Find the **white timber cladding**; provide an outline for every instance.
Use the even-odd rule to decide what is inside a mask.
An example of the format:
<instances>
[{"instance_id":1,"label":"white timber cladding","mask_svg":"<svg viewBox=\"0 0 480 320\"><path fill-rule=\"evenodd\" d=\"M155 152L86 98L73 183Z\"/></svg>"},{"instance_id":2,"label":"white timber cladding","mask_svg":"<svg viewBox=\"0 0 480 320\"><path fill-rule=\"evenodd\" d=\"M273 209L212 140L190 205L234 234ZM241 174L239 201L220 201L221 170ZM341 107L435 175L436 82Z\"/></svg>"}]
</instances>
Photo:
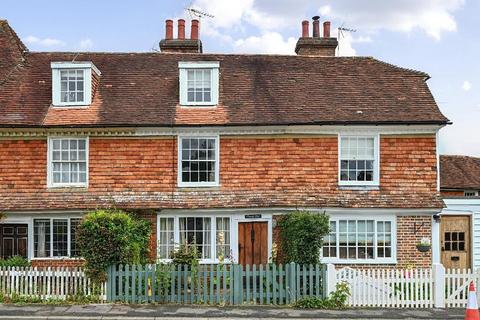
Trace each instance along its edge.
<instances>
[{"instance_id":1,"label":"white timber cladding","mask_svg":"<svg viewBox=\"0 0 480 320\"><path fill-rule=\"evenodd\" d=\"M92 70L99 75L101 74L92 62L51 62L52 74L52 103L54 107L86 107L91 104L92 92ZM70 93L76 97L72 98L62 98L62 95L68 94Z\"/></svg>"},{"instance_id":2,"label":"white timber cladding","mask_svg":"<svg viewBox=\"0 0 480 320\"><path fill-rule=\"evenodd\" d=\"M197 62L178 62L179 74L179 89L180 105L193 107L198 106L210 107L218 105L219 89L219 62L205 61L201 61Z\"/></svg>"}]
</instances>

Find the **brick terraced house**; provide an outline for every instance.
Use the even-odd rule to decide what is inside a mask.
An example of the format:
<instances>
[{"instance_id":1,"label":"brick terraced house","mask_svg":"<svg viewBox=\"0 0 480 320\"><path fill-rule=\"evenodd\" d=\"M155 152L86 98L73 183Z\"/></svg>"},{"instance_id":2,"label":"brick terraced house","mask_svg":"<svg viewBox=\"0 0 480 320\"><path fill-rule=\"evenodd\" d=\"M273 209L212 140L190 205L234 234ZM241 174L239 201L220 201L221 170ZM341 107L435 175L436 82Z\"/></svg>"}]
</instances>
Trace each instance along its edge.
<instances>
[{"instance_id":1,"label":"brick terraced house","mask_svg":"<svg viewBox=\"0 0 480 320\"><path fill-rule=\"evenodd\" d=\"M456 155L440 155L441 194L447 207L442 211L441 216L439 242L439 246L433 249L438 251L441 256L441 262L445 267L452 268L471 268L475 269L480 267L480 158Z\"/></svg>"},{"instance_id":2,"label":"brick terraced house","mask_svg":"<svg viewBox=\"0 0 480 320\"><path fill-rule=\"evenodd\" d=\"M36 265L81 264L75 238L75 229L84 213L96 208L117 207L135 211L152 222L152 258L168 260L171 251L177 243L195 244L201 253L202 263L217 263L222 256L243 264L266 263L278 238L277 220L282 215L300 208L330 214L332 233L327 237L321 261L352 265L426 266L440 259L436 252L418 252L415 245L421 238L439 234L439 225L433 218L444 206L438 190L437 133L450 122L441 113L426 83L429 77L426 73L399 67L368 57L335 57L337 39L330 36L330 23L325 21L321 37L319 19L315 17L311 36L308 21L304 21L294 55L203 54L198 21L192 19L190 39L185 38L185 20L178 20L178 38L173 38L173 20L166 21L166 37L160 43L161 53L98 53L30 52L4 19L0 24L0 209L7 214L0 226L1 256L18 254L28 257Z\"/></svg>"}]
</instances>

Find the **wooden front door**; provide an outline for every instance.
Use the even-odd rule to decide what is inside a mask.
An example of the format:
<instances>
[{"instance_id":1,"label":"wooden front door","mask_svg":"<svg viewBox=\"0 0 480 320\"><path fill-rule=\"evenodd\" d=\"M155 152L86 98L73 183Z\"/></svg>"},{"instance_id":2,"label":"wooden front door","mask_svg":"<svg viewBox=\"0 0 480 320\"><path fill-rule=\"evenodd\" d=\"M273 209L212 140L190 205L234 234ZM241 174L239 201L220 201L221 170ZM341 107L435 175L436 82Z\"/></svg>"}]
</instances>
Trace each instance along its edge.
<instances>
[{"instance_id":1,"label":"wooden front door","mask_svg":"<svg viewBox=\"0 0 480 320\"><path fill-rule=\"evenodd\" d=\"M243 265L259 265L268 263L268 222L240 222L238 225L239 259L239 263Z\"/></svg>"},{"instance_id":2,"label":"wooden front door","mask_svg":"<svg viewBox=\"0 0 480 320\"><path fill-rule=\"evenodd\" d=\"M451 216L443 215L441 218L441 263L447 268L471 268L471 247L470 224L470 216Z\"/></svg>"},{"instance_id":3,"label":"wooden front door","mask_svg":"<svg viewBox=\"0 0 480 320\"><path fill-rule=\"evenodd\" d=\"M13 256L21 256L27 258L28 231L28 225L24 224L0 224L0 254L1 258L6 259Z\"/></svg>"}]
</instances>

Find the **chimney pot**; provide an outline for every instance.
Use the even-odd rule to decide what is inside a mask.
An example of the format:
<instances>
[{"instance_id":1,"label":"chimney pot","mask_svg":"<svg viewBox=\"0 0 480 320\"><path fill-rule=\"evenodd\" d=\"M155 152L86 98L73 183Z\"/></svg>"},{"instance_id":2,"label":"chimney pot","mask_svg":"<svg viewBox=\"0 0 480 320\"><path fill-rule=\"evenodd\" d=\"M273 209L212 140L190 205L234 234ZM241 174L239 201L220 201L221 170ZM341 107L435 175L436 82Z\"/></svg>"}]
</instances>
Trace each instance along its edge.
<instances>
[{"instance_id":1,"label":"chimney pot","mask_svg":"<svg viewBox=\"0 0 480 320\"><path fill-rule=\"evenodd\" d=\"M306 38L309 37L309 21L305 20L303 21L302 22L302 37Z\"/></svg>"},{"instance_id":2,"label":"chimney pot","mask_svg":"<svg viewBox=\"0 0 480 320\"><path fill-rule=\"evenodd\" d=\"M183 19L178 19L178 39L185 39L185 20Z\"/></svg>"},{"instance_id":3,"label":"chimney pot","mask_svg":"<svg viewBox=\"0 0 480 320\"><path fill-rule=\"evenodd\" d=\"M167 19L166 22L166 34L165 38L169 40L173 39L173 20Z\"/></svg>"},{"instance_id":4,"label":"chimney pot","mask_svg":"<svg viewBox=\"0 0 480 320\"><path fill-rule=\"evenodd\" d=\"M199 20L194 19L194 20L191 21L191 39L194 40L198 40L199 38Z\"/></svg>"},{"instance_id":5,"label":"chimney pot","mask_svg":"<svg viewBox=\"0 0 480 320\"><path fill-rule=\"evenodd\" d=\"M331 24L330 21L326 21L325 23L324 21L323 28L323 37L326 38L330 38L330 28Z\"/></svg>"},{"instance_id":6,"label":"chimney pot","mask_svg":"<svg viewBox=\"0 0 480 320\"><path fill-rule=\"evenodd\" d=\"M313 19L313 37L316 38L320 37L319 25L320 21L319 22L320 17L319 16L315 16L311 19Z\"/></svg>"}]
</instances>

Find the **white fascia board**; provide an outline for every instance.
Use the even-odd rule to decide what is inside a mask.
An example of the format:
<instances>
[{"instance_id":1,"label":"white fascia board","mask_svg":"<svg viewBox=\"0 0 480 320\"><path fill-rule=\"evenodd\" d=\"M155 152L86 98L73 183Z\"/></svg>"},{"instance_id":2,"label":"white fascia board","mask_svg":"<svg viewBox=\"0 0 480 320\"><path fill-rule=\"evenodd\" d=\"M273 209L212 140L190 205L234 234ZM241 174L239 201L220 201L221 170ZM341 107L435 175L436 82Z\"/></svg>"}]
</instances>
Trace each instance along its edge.
<instances>
[{"instance_id":1,"label":"white fascia board","mask_svg":"<svg viewBox=\"0 0 480 320\"><path fill-rule=\"evenodd\" d=\"M94 62L86 61L60 61L58 62L51 62L51 68L54 69L86 69L90 68L95 71L98 75L102 75L99 69L92 63Z\"/></svg>"},{"instance_id":2,"label":"white fascia board","mask_svg":"<svg viewBox=\"0 0 480 320\"><path fill-rule=\"evenodd\" d=\"M480 206L480 198L471 198L473 199L465 198L444 198L443 200L447 206L451 205L455 205L474 206Z\"/></svg>"},{"instance_id":3,"label":"white fascia board","mask_svg":"<svg viewBox=\"0 0 480 320\"><path fill-rule=\"evenodd\" d=\"M178 64L178 68L189 68L187 69L196 68L219 68L221 64L217 61L179 61Z\"/></svg>"},{"instance_id":4,"label":"white fascia board","mask_svg":"<svg viewBox=\"0 0 480 320\"><path fill-rule=\"evenodd\" d=\"M271 135L292 134L303 134L336 135L340 134L355 135L367 135L410 134L435 134L439 126L437 125L424 125L370 126L359 126L311 125L276 125L272 126L226 126L180 127L170 128L172 127L145 127L137 128L135 132L135 136L157 136L187 134L198 134L203 135L207 134L228 135L250 135L267 134Z\"/></svg>"},{"instance_id":5,"label":"white fascia board","mask_svg":"<svg viewBox=\"0 0 480 320\"><path fill-rule=\"evenodd\" d=\"M266 208L230 208L194 209L162 209L157 212L160 214L184 214L188 213L193 214L208 214L215 213L226 214L224 213L232 214L237 213L241 214L260 213L283 214L299 210L304 210L314 212L332 214L343 214L368 216L377 215L395 215L399 216L412 215L425 215L427 216L432 215L441 211L441 209L409 209L387 208L339 208L327 207L323 208L301 207L268 207Z\"/></svg>"}]
</instances>

